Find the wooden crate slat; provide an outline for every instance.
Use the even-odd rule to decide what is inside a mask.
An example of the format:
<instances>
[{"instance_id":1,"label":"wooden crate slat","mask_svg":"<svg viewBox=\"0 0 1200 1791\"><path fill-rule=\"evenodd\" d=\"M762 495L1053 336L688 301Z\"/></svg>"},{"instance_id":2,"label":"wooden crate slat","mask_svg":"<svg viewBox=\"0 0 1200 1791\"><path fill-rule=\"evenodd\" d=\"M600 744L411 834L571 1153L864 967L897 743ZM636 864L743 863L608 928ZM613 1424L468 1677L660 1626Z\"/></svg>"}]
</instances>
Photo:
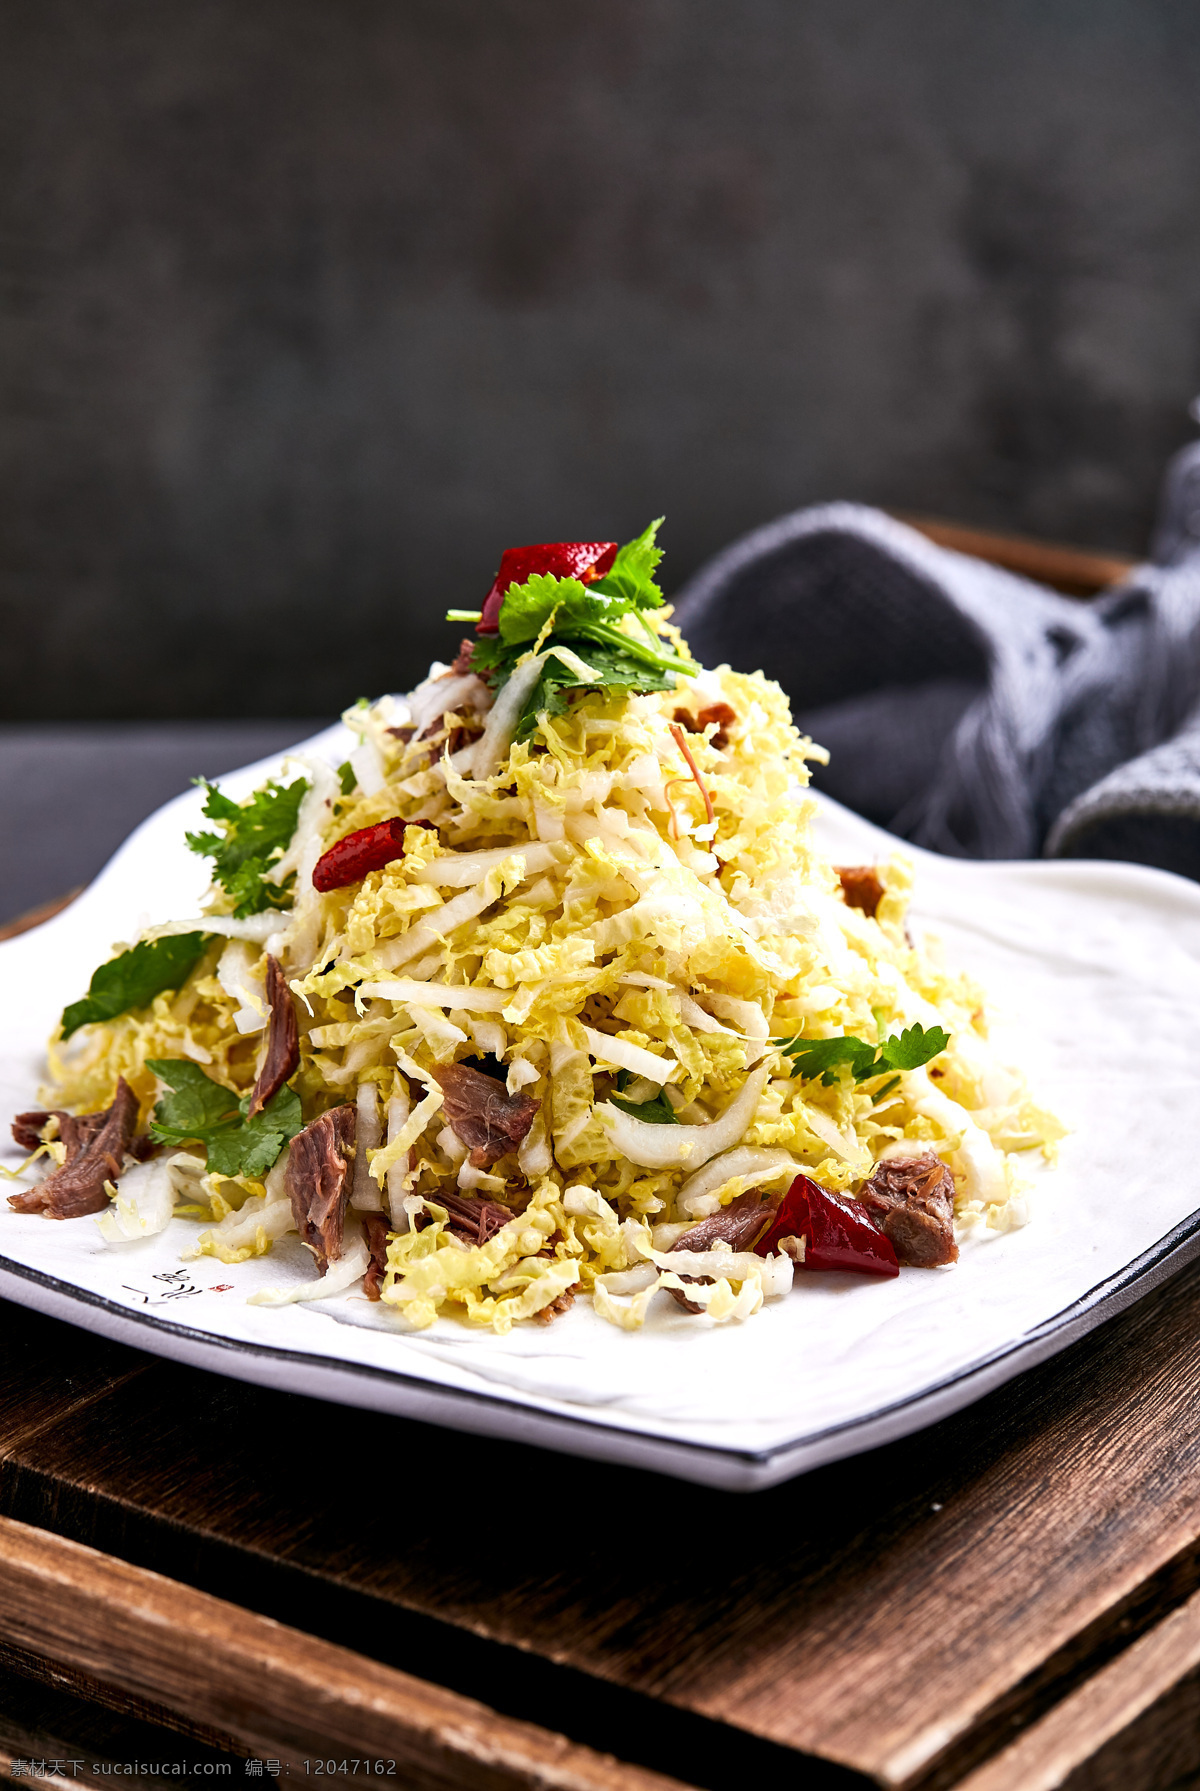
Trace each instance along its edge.
<instances>
[{"instance_id":1,"label":"wooden crate slat","mask_svg":"<svg viewBox=\"0 0 1200 1791\"><path fill-rule=\"evenodd\" d=\"M0 942L15 937L47 921L65 909L82 890L82 885L66 894L43 903L0 926Z\"/></svg>"},{"instance_id":2,"label":"wooden crate slat","mask_svg":"<svg viewBox=\"0 0 1200 1791\"><path fill-rule=\"evenodd\" d=\"M0 1626L12 1645L41 1651L145 1699L239 1738L260 1756L275 1757L303 1771L304 1760L352 1757L397 1760L399 1783L433 1791L534 1791L682 1791L679 1782L580 1748L546 1729L505 1718L478 1703L79 1544L0 1517Z\"/></svg>"},{"instance_id":3,"label":"wooden crate slat","mask_svg":"<svg viewBox=\"0 0 1200 1791\"><path fill-rule=\"evenodd\" d=\"M248 1750L233 1737L148 1701L91 1674L0 1640L0 1744L26 1758L50 1756L62 1760L84 1751L90 1761L96 1752L124 1762L187 1757L192 1760L244 1758Z\"/></svg>"},{"instance_id":4,"label":"wooden crate slat","mask_svg":"<svg viewBox=\"0 0 1200 1791\"><path fill-rule=\"evenodd\" d=\"M103 1400L117 1388L145 1374L152 1360L136 1351L75 1329L57 1325L4 1301L0 1306L0 1463L41 1432L62 1425L96 1400Z\"/></svg>"},{"instance_id":5,"label":"wooden crate slat","mask_svg":"<svg viewBox=\"0 0 1200 1791\"><path fill-rule=\"evenodd\" d=\"M929 517L901 514L899 518L940 546L984 560L1075 597L1091 597L1126 579L1135 570L1137 562L1127 558L973 527Z\"/></svg>"},{"instance_id":6,"label":"wooden crate slat","mask_svg":"<svg viewBox=\"0 0 1200 1791\"><path fill-rule=\"evenodd\" d=\"M1200 1756L1200 1597L1198 1593L1080 1686L1009 1747L960 1782L959 1791L1055 1791L1069 1783L1073 1791L1114 1791L1171 1784L1194 1783Z\"/></svg>"},{"instance_id":7,"label":"wooden crate slat","mask_svg":"<svg viewBox=\"0 0 1200 1791\"><path fill-rule=\"evenodd\" d=\"M918 1782L945 1760L964 1769L1011 1721L1027 1722L1124 1638L1130 1611L1147 1623L1194 1588L1200 1535L1200 1273L1187 1273L1085 1344L930 1432L749 1499L259 1392L159 1363L33 1436L9 1458L18 1475L54 1487L62 1516L85 1523L103 1501L165 1537L206 1538L392 1607L561 1664L897 1786ZM446 1549L448 1515L481 1475L503 1490L508 1509L642 1514L651 1527L686 1523L694 1547L621 1549L605 1522L581 1522L566 1547L530 1552ZM405 1508L405 1548L388 1549L368 1525L346 1523L345 1462L369 1463L401 1485L415 1475L423 1492ZM303 1477L282 1470L296 1446L306 1450ZM715 1566L698 1567L710 1545Z\"/></svg>"}]
</instances>

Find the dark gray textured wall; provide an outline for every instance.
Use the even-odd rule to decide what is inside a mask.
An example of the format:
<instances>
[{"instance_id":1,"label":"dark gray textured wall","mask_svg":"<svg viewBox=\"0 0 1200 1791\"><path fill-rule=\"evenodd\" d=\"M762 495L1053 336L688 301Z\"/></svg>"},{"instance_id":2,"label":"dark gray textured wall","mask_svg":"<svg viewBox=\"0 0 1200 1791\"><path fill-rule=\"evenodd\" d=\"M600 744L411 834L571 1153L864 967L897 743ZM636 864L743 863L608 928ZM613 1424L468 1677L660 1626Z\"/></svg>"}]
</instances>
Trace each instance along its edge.
<instances>
[{"instance_id":1,"label":"dark gray textured wall","mask_svg":"<svg viewBox=\"0 0 1200 1791\"><path fill-rule=\"evenodd\" d=\"M1200 381L1200 11L1175 0L530 0L9 0L0 7L0 239L5 390L0 483L0 686L8 716L296 715L409 682L448 640L442 607L478 602L505 543L627 533L664 509L673 581L745 527L804 501L843 495L1118 549L1143 546L1161 460L1188 433L1183 408Z\"/></svg>"}]
</instances>

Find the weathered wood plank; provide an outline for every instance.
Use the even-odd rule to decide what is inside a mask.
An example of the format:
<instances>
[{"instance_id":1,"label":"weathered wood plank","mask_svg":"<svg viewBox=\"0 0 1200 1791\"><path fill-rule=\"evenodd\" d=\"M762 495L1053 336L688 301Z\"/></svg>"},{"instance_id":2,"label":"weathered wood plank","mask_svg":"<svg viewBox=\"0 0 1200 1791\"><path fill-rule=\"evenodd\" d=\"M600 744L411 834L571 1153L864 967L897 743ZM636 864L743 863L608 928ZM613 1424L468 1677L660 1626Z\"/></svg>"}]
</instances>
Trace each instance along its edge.
<instances>
[{"instance_id":1,"label":"weathered wood plank","mask_svg":"<svg viewBox=\"0 0 1200 1791\"><path fill-rule=\"evenodd\" d=\"M1075 1690L1014 1743L960 1783L959 1791L1060 1791L1145 1791L1200 1780L1200 1595L1194 1596Z\"/></svg>"},{"instance_id":2,"label":"weathered wood plank","mask_svg":"<svg viewBox=\"0 0 1200 1791\"><path fill-rule=\"evenodd\" d=\"M700 1785L727 1785L751 1771L763 1789L794 1782L797 1755L655 1702L640 1689L593 1678L516 1644L494 1641L471 1617L461 1575L483 1553L454 1540L477 1522L464 1507L469 1474L479 1475L478 1444L441 1432L255 1391L208 1375L160 1365L124 1399L48 1433L0 1468L0 1505L4 1510L188 1581L486 1702L507 1715L550 1722L581 1743ZM426 1546L441 1557L456 1584L457 1604L448 1619L435 1607L389 1598L391 1574ZM558 1460L532 1451L496 1448L488 1459L513 1502L545 1501ZM866 1786L863 1777L810 1763L821 1785ZM395 1517L388 1488L419 1487L419 1496L403 1496L403 1522ZM536 1540L526 1552L533 1579L545 1553ZM457 1445L463 1453L447 1461L442 1452Z\"/></svg>"},{"instance_id":3,"label":"weathered wood plank","mask_svg":"<svg viewBox=\"0 0 1200 1791\"><path fill-rule=\"evenodd\" d=\"M43 1430L56 1428L92 1403L144 1374L153 1359L135 1351L0 1302L0 1462Z\"/></svg>"},{"instance_id":4,"label":"weathered wood plank","mask_svg":"<svg viewBox=\"0 0 1200 1791\"><path fill-rule=\"evenodd\" d=\"M94 1540L125 1550L159 1548L170 1571L200 1575L241 1558L255 1563L254 1597L271 1597L270 1571L287 1571L391 1610L396 1647L431 1648L449 1629L671 1704L677 1709L899 1786L939 1771L948 1783L1144 1625L1185 1596L1200 1580L1200 1272L1189 1273L1063 1357L928 1433L748 1500L257 1391L161 1364L28 1439L0 1473L6 1508L24 1515L30 1487L53 1485L65 1527L95 1523ZM447 1547L449 1515L477 1499L510 1515L553 1509L543 1542L520 1550ZM421 1496L405 1503L402 1549L372 1524L347 1521L347 1480L360 1487L420 1484ZM695 1541L689 1549L629 1546L644 1527Z\"/></svg>"},{"instance_id":5,"label":"weathered wood plank","mask_svg":"<svg viewBox=\"0 0 1200 1791\"><path fill-rule=\"evenodd\" d=\"M83 1756L88 1766L81 1778L109 1777L133 1786L162 1785L163 1774L147 1778L128 1769L140 1763L187 1762L191 1767L225 1765L220 1776L242 1778L246 1750L229 1737L216 1736L208 1726L184 1722L176 1714L154 1708L91 1676L0 1643L0 1759L69 1762ZM70 1766L64 1766L63 1777L73 1776Z\"/></svg>"},{"instance_id":6,"label":"weathered wood plank","mask_svg":"<svg viewBox=\"0 0 1200 1791\"><path fill-rule=\"evenodd\" d=\"M260 1756L277 1758L303 1772L305 1760L353 1758L397 1761L398 1781L419 1791L552 1791L680 1791L679 1782L594 1753L537 1726L508 1720L480 1704L86 1547L6 1519L0 1519L0 1627L13 1646L38 1650L144 1699L229 1733Z\"/></svg>"},{"instance_id":7,"label":"weathered wood plank","mask_svg":"<svg viewBox=\"0 0 1200 1791\"><path fill-rule=\"evenodd\" d=\"M56 897L29 910L0 926L0 941L16 937L52 918L68 906L81 892L83 886L79 886L62 896Z\"/></svg>"},{"instance_id":8,"label":"weathered wood plank","mask_svg":"<svg viewBox=\"0 0 1200 1791\"><path fill-rule=\"evenodd\" d=\"M1134 570L1136 562L1127 558L980 529L933 518L903 514L901 519L937 544L992 563L1073 596L1090 597L1123 580Z\"/></svg>"}]
</instances>

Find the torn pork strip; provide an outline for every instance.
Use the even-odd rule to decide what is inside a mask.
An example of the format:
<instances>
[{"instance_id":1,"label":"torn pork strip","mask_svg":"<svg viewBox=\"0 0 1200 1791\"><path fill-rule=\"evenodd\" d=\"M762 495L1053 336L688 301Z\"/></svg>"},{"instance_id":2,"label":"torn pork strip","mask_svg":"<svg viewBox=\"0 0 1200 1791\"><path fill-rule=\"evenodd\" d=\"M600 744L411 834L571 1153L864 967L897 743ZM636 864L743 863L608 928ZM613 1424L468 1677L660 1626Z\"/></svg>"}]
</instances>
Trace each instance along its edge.
<instances>
[{"instance_id":1,"label":"torn pork strip","mask_svg":"<svg viewBox=\"0 0 1200 1791\"><path fill-rule=\"evenodd\" d=\"M671 1250L705 1251L719 1242L726 1242L734 1252L749 1249L777 1204L774 1199L764 1199L760 1190L751 1190L737 1198L714 1214L695 1225L677 1239Z\"/></svg>"},{"instance_id":2,"label":"torn pork strip","mask_svg":"<svg viewBox=\"0 0 1200 1791\"><path fill-rule=\"evenodd\" d=\"M436 1065L432 1073L444 1093L446 1118L460 1142L470 1147L469 1161L474 1168L487 1170L504 1154L517 1148L525 1138L541 1103L521 1092L510 1096L503 1082L461 1064Z\"/></svg>"},{"instance_id":3,"label":"torn pork strip","mask_svg":"<svg viewBox=\"0 0 1200 1791\"><path fill-rule=\"evenodd\" d=\"M720 702L701 709L696 718L697 731L703 732L710 723L716 723L716 732L710 737L710 743L714 749L719 751L724 749L728 743L728 730L737 719L735 711L726 703Z\"/></svg>"},{"instance_id":4,"label":"torn pork strip","mask_svg":"<svg viewBox=\"0 0 1200 1791\"><path fill-rule=\"evenodd\" d=\"M63 1219L101 1211L110 1203L104 1184L119 1177L132 1144L138 1116L138 1100L124 1079L119 1077L113 1101L106 1110L79 1117L57 1111L60 1137L66 1149L65 1161L34 1188L9 1196L9 1205L21 1212L40 1212L53 1219ZM21 1144L33 1129L32 1122L40 1119L43 1127L51 1114L26 1113L19 1116L13 1127L14 1135ZM41 1140L35 1134L34 1149Z\"/></svg>"},{"instance_id":5,"label":"torn pork strip","mask_svg":"<svg viewBox=\"0 0 1200 1791\"><path fill-rule=\"evenodd\" d=\"M33 1152L44 1142L43 1132L49 1120L54 1119L58 1122L56 1137L66 1148L65 1162L71 1162L88 1140L104 1124L108 1109L90 1115L74 1116L62 1110L39 1110L22 1113L14 1118L11 1129L15 1142L26 1151ZM147 1160L160 1150L160 1145L147 1134L137 1134L129 1142L128 1153L139 1161Z\"/></svg>"},{"instance_id":6,"label":"torn pork strip","mask_svg":"<svg viewBox=\"0 0 1200 1791\"><path fill-rule=\"evenodd\" d=\"M445 742L445 749L452 757L471 741L478 739L484 729L480 726L459 726L450 731Z\"/></svg>"},{"instance_id":7,"label":"torn pork strip","mask_svg":"<svg viewBox=\"0 0 1200 1791\"><path fill-rule=\"evenodd\" d=\"M860 910L869 918L874 918L880 901L885 893L885 887L875 865L835 867L841 884L846 905Z\"/></svg>"},{"instance_id":8,"label":"torn pork strip","mask_svg":"<svg viewBox=\"0 0 1200 1791\"><path fill-rule=\"evenodd\" d=\"M299 1066L298 1032L293 998L280 965L273 955L267 954L266 992L270 1009L264 1058L255 1083L248 1110L248 1117L253 1117L261 1111L295 1073Z\"/></svg>"},{"instance_id":9,"label":"torn pork strip","mask_svg":"<svg viewBox=\"0 0 1200 1791\"><path fill-rule=\"evenodd\" d=\"M36 1150L44 1142L42 1134L49 1120L53 1118L59 1122L57 1136L66 1143L68 1135L66 1127L76 1128L85 1123L61 1110L34 1110L15 1115L11 1128L13 1138L19 1147L29 1152ZM101 1114L86 1116L87 1121L101 1118ZM68 1144L67 1151L68 1160L75 1153Z\"/></svg>"},{"instance_id":10,"label":"torn pork strip","mask_svg":"<svg viewBox=\"0 0 1200 1791\"><path fill-rule=\"evenodd\" d=\"M881 1162L857 1197L866 1206L892 1244L899 1262L910 1266L933 1267L956 1261L958 1252L953 1233L954 1182L950 1170L934 1153L927 1153L919 1157Z\"/></svg>"},{"instance_id":11,"label":"torn pork strip","mask_svg":"<svg viewBox=\"0 0 1200 1791\"><path fill-rule=\"evenodd\" d=\"M439 1191L429 1197L430 1201L445 1208L448 1216L447 1230L473 1246L484 1244L514 1216L513 1212L502 1204L479 1196L465 1195L450 1191Z\"/></svg>"},{"instance_id":12,"label":"torn pork strip","mask_svg":"<svg viewBox=\"0 0 1200 1791\"><path fill-rule=\"evenodd\" d=\"M320 1274L324 1275L330 1262L341 1258L345 1212L350 1189L350 1174L356 1130L356 1108L345 1104L326 1112L292 1139L286 1173L286 1185L301 1239L314 1253Z\"/></svg>"},{"instance_id":13,"label":"torn pork strip","mask_svg":"<svg viewBox=\"0 0 1200 1791\"><path fill-rule=\"evenodd\" d=\"M671 1247L672 1251L706 1251L719 1242L726 1242L734 1252L749 1249L772 1214L777 1203L774 1199L764 1200L760 1190L750 1190L681 1235ZM698 1313L704 1309L676 1289L672 1289L673 1298L689 1312ZM682 1279L708 1282L709 1277L688 1277Z\"/></svg>"},{"instance_id":14,"label":"torn pork strip","mask_svg":"<svg viewBox=\"0 0 1200 1791\"><path fill-rule=\"evenodd\" d=\"M702 733L709 724L715 724L716 732L711 736L710 743L716 750L723 750L728 743L728 730L737 720L736 712L726 703L720 702L701 709L694 720L689 710L677 708L672 719L693 733Z\"/></svg>"},{"instance_id":15,"label":"torn pork strip","mask_svg":"<svg viewBox=\"0 0 1200 1791\"><path fill-rule=\"evenodd\" d=\"M447 689L442 699L444 706L428 719L416 736L418 741L424 741L444 732L447 715L453 713L470 715L479 711L478 698L484 694L486 687L480 679L470 672L469 665L460 664L462 652L448 672L433 684L445 681ZM453 732L480 733L483 725L481 720L477 726L470 726ZM440 745L435 749L439 758L442 749ZM464 640L463 650L469 646Z\"/></svg>"},{"instance_id":16,"label":"torn pork strip","mask_svg":"<svg viewBox=\"0 0 1200 1791\"><path fill-rule=\"evenodd\" d=\"M387 1242L390 1226L389 1221L382 1211L366 1212L361 1215L364 1236L371 1259L364 1278L364 1290L368 1299L379 1302L387 1267Z\"/></svg>"},{"instance_id":17,"label":"torn pork strip","mask_svg":"<svg viewBox=\"0 0 1200 1791\"><path fill-rule=\"evenodd\" d=\"M567 1288L552 1301L533 1315L534 1322L546 1325L565 1312L573 1305L575 1297L575 1288Z\"/></svg>"}]
</instances>

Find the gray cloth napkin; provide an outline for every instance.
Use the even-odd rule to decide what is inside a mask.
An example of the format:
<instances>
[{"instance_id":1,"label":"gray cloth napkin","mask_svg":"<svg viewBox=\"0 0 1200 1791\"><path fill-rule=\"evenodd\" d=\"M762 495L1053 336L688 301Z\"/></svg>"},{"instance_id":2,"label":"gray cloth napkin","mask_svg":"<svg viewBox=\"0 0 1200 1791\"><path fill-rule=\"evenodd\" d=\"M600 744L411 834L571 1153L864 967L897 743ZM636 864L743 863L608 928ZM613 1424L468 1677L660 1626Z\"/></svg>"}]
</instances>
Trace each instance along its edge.
<instances>
[{"instance_id":1,"label":"gray cloth napkin","mask_svg":"<svg viewBox=\"0 0 1200 1791\"><path fill-rule=\"evenodd\" d=\"M1131 859L1200 877L1200 448L1172 463L1153 562L1095 602L1078 602L975 559L944 549L879 511L836 503L788 514L733 544L697 573L676 599L676 618L701 661L767 672L788 690L799 726L832 753L829 767L815 769L815 785L901 837L940 852L984 858L1053 856Z\"/></svg>"}]
</instances>

